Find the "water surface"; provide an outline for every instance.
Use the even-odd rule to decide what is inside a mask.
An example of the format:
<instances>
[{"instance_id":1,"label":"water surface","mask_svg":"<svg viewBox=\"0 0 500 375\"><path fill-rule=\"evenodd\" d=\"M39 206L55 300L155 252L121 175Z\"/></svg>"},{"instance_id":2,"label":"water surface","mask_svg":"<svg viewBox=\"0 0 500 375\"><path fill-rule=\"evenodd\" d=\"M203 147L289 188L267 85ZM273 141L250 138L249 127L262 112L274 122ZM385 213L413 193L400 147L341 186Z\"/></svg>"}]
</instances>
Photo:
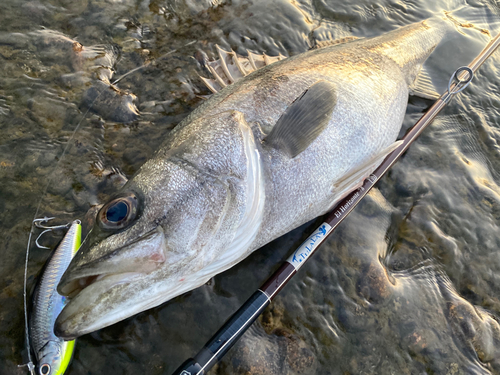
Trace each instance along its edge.
<instances>
[{"instance_id":1,"label":"water surface","mask_svg":"<svg viewBox=\"0 0 500 375\"><path fill-rule=\"evenodd\" d=\"M2 261L0 265L0 374L25 373L16 366L26 360L23 337L22 289L24 256L31 222L38 207L38 216L56 216L59 223L83 217L89 208L104 201L128 177L132 176L172 129L209 94L197 75L209 76L199 64L200 56L215 57L215 44L245 56L247 49L257 53L291 56L308 50L317 40L374 36L449 10L462 19L495 33L499 30L500 5L494 0L469 2L466 6L460 1L292 1L165 1L44 0L36 1L3 0L0 5L0 219ZM500 374L500 144L500 52L484 64L470 88L459 94L277 298L213 374ZM315 226L311 222L259 250L237 266L214 278L209 284L113 326L80 338L68 374L169 374L186 358L193 355ZM468 64L490 39L475 29L464 29L438 47L426 66L439 92L443 92L451 73L460 66ZM403 130L412 125L433 102L411 96ZM102 80L113 80L144 64L148 65L116 83L122 93L115 97L99 97ZM30 286L50 253L33 247L28 270ZM60 233L42 238L45 245L55 245ZM139 116L130 108L133 102L141 112Z\"/></svg>"}]
</instances>

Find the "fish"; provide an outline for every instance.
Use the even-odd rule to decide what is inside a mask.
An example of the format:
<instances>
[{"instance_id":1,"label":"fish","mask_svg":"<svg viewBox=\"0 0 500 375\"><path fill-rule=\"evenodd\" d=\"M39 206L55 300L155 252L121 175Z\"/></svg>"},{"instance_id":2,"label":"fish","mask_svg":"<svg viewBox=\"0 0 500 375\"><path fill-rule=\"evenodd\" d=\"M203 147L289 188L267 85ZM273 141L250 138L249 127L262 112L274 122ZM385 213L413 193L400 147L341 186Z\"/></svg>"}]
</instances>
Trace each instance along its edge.
<instances>
[{"instance_id":1,"label":"fish","mask_svg":"<svg viewBox=\"0 0 500 375\"><path fill-rule=\"evenodd\" d=\"M66 341L56 336L54 332L54 325L57 317L67 302L67 298L59 294L56 289L61 277L80 247L81 239L81 226L79 221L74 221L58 246L51 256L34 290L29 324L30 340L37 362L36 367L38 375L63 375L71 360L75 345L75 340Z\"/></svg>"},{"instance_id":2,"label":"fish","mask_svg":"<svg viewBox=\"0 0 500 375\"><path fill-rule=\"evenodd\" d=\"M272 63L250 73L243 68L241 79L227 84L220 79L220 90L191 113L171 132L153 156L98 212L95 223L59 284L58 292L71 298L56 321L55 332L60 338L71 339L105 327L163 303L204 284L212 277L232 267L260 247L326 212L337 202L359 186L393 149L400 144L397 140L405 114L410 89L424 62L440 42L455 27L446 20L436 17L368 39L361 39L316 49Z\"/></svg>"}]
</instances>

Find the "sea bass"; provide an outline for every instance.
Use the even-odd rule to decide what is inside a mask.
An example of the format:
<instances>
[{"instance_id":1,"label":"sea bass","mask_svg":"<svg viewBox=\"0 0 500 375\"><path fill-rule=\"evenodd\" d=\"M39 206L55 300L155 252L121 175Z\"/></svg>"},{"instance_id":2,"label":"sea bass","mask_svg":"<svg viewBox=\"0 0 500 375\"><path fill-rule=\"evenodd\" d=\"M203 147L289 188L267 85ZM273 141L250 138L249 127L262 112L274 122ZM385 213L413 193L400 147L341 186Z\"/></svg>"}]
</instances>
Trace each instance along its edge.
<instances>
[{"instance_id":1,"label":"sea bass","mask_svg":"<svg viewBox=\"0 0 500 375\"><path fill-rule=\"evenodd\" d=\"M129 182L99 211L95 224L62 279L58 291L72 298L56 321L56 333L61 337L69 339L97 330L160 304L205 283L213 276L231 267L265 244L329 210L332 205L358 186L398 144L396 140L405 114L409 91L423 63L453 25L441 19L431 19L393 31L382 36L314 50L268 65L227 86L195 110L173 130L152 159L146 162Z\"/></svg>"},{"instance_id":2,"label":"sea bass","mask_svg":"<svg viewBox=\"0 0 500 375\"><path fill-rule=\"evenodd\" d=\"M75 220L61 242L51 256L35 288L33 296L33 306L30 318L30 339L37 361L37 375L62 375L66 371L74 351L75 341L66 341L54 335L54 325L57 317L66 303L66 298L57 293L56 288L63 274L73 257L79 249L81 240L81 224Z\"/></svg>"}]
</instances>

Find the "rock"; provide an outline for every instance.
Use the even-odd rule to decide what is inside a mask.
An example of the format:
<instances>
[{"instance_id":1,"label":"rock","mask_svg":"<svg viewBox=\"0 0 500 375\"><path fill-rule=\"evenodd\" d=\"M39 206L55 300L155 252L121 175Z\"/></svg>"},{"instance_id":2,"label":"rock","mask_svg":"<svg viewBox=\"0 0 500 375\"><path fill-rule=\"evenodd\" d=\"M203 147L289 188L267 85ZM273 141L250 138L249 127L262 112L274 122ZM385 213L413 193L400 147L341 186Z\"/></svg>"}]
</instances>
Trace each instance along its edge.
<instances>
[{"instance_id":1,"label":"rock","mask_svg":"<svg viewBox=\"0 0 500 375\"><path fill-rule=\"evenodd\" d=\"M134 103L136 99L135 95L122 91L115 86L107 84L101 81L95 81L92 87L85 91L82 100L82 106L96 113L106 119L117 122L124 123L132 122L138 119L139 113Z\"/></svg>"}]
</instances>

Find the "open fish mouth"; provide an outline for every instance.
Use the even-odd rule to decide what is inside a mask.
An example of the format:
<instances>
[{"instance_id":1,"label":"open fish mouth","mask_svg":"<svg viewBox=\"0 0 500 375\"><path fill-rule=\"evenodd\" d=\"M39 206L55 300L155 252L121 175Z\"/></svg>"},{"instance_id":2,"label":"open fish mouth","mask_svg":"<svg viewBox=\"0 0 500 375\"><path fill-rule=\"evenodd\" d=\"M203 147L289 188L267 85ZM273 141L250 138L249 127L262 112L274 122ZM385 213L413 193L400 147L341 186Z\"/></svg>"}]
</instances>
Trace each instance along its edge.
<instances>
[{"instance_id":1,"label":"open fish mouth","mask_svg":"<svg viewBox=\"0 0 500 375\"><path fill-rule=\"evenodd\" d=\"M140 293L148 288L148 281L161 267L166 261L164 233L162 227L157 227L124 246L117 246L114 238L110 237L108 242L104 241L93 248L89 243L84 243L60 281L58 288L59 294L66 296L70 299L57 319L54 330L57 336L68 340L99 329L128 317L143 310L143 305L149 298L148 293ZM98 256L89 258L88 254L95 250Z\"/></svg>"},{"instance_id":2,"label":"open fish mouth","mask_svg":"<svg viewBox=\"0 0 500 375\"><path fill-rule=\"evenodd\" d=\"M61 294L69 298L70 300L73 299L81 292L86 288L93 284L99 283L100 281L108 279L108 280L113 279L114 283L108 286L112 287L119 284L129 282L136 278L140 277L145 274L138 272L123 272L125 273L114 274L106 273L83 277L77 278L70 281L61 286L59 290Z\"/></svg>"},{"instance_id":3,"label":"open fish mouth","mask_svg":"<svg viewBox=\"0 0 500 375\"><path fill-rule=\"evenodd\" d=\"M157 227L152 230L139 237L135 240L123 246L114 246L113 242L101 244L101 250L104 254L93 259L87 257L85 254L94 250L91 245L87 242L87 237L74 259L63 276L58 286L58 292L62 295L73 298L84 289L93 284L101 282L104 279L112 278L117 283L125 282L135 277L146 274L156 269L166 261L164 238L164 234L161 227Z\"/></svg>"},{"instance_id":4,"label":"open fish mouth","mask_svg":"<svg viewBox=\"0 0 500 375\"><path fill-rule=\"evenodd\" d=\"M117 274L104 274L78 278L65 285L65 290L72 289L71 293L73 296L57 318L54 330L56 335L66 340L75 338L82 335L96 330L128 317L138 308L131 303L127 304L119 303L113 304L114 308L107 302L112 300L120 302L125 297L134 294L131 292L135 282L143 278L144 274L137 272L128 272Z\"/></svg>"},{"instance_id":5,"label":"open fish mouth","mask_svg":"<svg viewBox=\"0 0 500 375\"><path fill-rule=\"evenodd\" d=\"M64 295L71 299L73 298L81 291L86 287L99 280L105 276L102 274L98 275L84 277L77 279L75 279L64 285L64 287L60 288L60 292Z\"/></svg>"}]
</instances>

